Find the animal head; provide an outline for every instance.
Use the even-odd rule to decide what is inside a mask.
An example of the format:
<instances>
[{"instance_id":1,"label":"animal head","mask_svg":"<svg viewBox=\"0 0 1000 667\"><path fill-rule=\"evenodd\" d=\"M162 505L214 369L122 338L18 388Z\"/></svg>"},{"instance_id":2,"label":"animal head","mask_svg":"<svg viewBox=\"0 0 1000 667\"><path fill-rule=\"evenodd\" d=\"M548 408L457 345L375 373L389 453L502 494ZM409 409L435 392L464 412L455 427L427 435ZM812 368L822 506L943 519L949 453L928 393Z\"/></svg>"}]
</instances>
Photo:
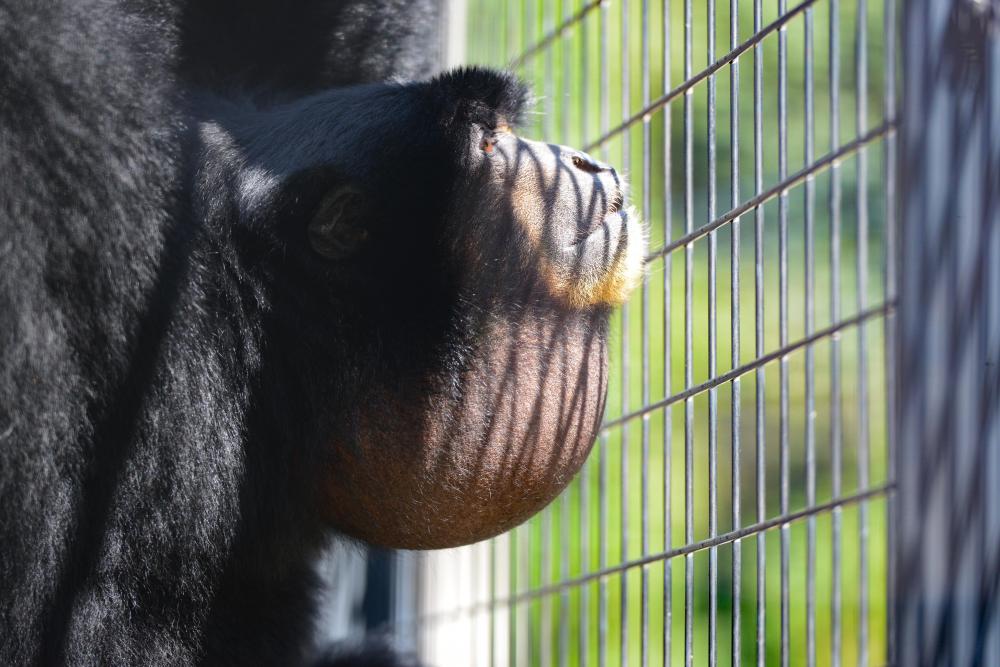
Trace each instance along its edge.
<instances>
[{"instance_id":1,"label":"animal head","mask_svg":"<svg viewBox=\"0 0 1000 667\"><path fill-rule=\"evenodd\" d=\"M297 359L295 382L305 386L304 435L318 454L310 470L322 515L340 531L379 545L416 548L452 546L494 535L526 519L558 495L582 464L599 428L607 382L605 339L609 308L624 301L641 276L645 245L643 229L626 202L626 186L616 169L572 148L529 140L516 131L529 99L526 88L511 75L476 68L453 71L426 82L368 85L329 91L208 132L211 151L236 167L237 203L244 226L278 238L282 251L261 259L280 280L276 320L299 322L299 331L280 331L279 339L299 338L285 354Z\"/></svg>"}]
</instances>

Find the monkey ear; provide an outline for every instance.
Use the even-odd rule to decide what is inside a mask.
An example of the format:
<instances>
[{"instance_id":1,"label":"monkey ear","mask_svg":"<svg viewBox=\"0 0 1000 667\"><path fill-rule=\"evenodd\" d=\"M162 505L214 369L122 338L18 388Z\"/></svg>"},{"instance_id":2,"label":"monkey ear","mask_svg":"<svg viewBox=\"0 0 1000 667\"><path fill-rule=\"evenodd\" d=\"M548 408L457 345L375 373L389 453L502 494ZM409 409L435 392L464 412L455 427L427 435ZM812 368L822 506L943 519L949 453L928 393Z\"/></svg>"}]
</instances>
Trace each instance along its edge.
<instances>
[{"instance_id":1,"label":"monkey ear","mask_svg":"<svg viewBox=\"0 0 1000 667\"><path fill-rule=\"evenodd\" d=\"M308 226L308 236L311 247L320 255L329 259L344 259L355 253L368 238L368 231L365 225L365 203L363 194L352 186L342 186L335 189L324 198Z\"/></svg>"}]
</instances>

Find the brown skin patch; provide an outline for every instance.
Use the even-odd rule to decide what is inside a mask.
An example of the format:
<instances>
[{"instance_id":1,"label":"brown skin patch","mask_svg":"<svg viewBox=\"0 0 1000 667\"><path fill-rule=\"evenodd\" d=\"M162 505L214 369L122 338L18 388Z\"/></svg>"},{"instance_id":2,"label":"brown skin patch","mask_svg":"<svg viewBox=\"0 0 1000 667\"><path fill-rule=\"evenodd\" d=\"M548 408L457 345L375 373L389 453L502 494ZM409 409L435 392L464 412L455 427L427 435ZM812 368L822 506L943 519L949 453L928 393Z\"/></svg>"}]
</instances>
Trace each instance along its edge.
<instances>
[{"instance_id":1,"label":"brown skin patch","mask_svg":"<svg viewBox=\"0 0 1000 667\"><path fill-rule=\"evenodd\" d=\"M330 520L348 534L380 546L399 548L444 548L487 538L513 527L544 507L564 489L586 458L596 436L603 412L607 378L604 332L606 313L532 312L512 321L496 322L484 336L467 371L434 382L438 387L420 398L420 385L380 388L379 399L360 411L360 446L337 446L344 454L336 464L336 477L328 486Z\"/></svg>"}]
</instances>

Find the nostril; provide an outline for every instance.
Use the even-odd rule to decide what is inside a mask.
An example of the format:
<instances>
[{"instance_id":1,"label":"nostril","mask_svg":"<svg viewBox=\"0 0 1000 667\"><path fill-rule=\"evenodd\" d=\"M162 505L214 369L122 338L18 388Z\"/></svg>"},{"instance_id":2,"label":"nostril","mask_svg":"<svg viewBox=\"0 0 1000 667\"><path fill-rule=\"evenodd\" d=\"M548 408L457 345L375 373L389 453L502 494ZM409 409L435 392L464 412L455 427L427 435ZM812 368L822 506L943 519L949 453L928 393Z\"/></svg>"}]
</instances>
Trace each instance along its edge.
<instances>
[{"instance_id":1,"label":"nostril","mask_svg":"<svg viewBox=\"0 0 1000 667\"><path fill-rule=\"evenodd\" d=\"M576 168L589 173L597 173L608 170L611 168L594 159L585 153L577 152L571 158L572 163Z\"/></svg>"}]
</instances>

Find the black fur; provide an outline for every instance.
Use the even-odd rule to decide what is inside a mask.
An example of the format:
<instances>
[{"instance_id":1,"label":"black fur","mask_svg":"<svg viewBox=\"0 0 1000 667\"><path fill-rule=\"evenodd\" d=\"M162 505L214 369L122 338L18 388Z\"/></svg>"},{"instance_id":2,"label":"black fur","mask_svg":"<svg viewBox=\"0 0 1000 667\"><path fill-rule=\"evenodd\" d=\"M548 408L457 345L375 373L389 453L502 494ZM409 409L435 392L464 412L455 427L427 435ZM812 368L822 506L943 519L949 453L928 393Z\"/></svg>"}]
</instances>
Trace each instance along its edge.
<instances>
[{"instance_id":1,"label":"black fur","mask_svg":"<svg viewBox=\"0 0 1000 667\"><path fill-rule=\"evenodd\" d=\"M0 5L0 556L0 660L1 664L297 664L307 659L314 585L310 562L330 529L315 509L322 481L313 473L332 464L320 434L351 431L353 424L331 423L334 407L368 399L362 390L389 376L420 372L429 355L453 348L459 365L463 342L447 338L457 283L439 225L458 170L452 151L466 125L492 115L517 116L525 91L510 78L472 69L425 84L379 83L343 90L334 86L425 75L433 65L437 8L431 0L286 4L272 0L187 2L1 0ZM310 252L302 229L324 193L349 178L377 196L369 210L376 242L353 261L333 268ZM381 651L356 664L389 664Z\"/></svg>"}]
</instances>

